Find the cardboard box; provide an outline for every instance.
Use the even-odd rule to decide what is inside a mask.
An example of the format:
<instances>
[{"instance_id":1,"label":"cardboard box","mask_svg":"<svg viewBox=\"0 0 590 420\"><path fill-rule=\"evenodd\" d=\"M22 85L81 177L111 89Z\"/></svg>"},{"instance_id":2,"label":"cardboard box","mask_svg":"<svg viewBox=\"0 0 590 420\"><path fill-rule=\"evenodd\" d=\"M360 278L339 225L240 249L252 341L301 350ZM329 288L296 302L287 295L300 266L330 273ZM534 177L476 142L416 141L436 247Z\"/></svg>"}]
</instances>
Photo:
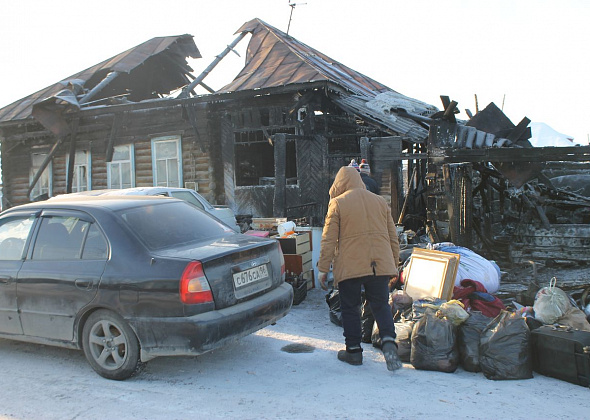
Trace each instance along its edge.
<instances>
[{"instance_id":1,"label":"cardboard box","mask_svg":"<svg viewBox=\"0 0 590 420\"><path fill-rule=\"evenodd\" d=\"M311 251L311 245L310 236L307 232L305 233L297 233L286 238L276 237L279 241L281 246L282 252L285 254L301 254Z\"/></svg>"}]
</instances>

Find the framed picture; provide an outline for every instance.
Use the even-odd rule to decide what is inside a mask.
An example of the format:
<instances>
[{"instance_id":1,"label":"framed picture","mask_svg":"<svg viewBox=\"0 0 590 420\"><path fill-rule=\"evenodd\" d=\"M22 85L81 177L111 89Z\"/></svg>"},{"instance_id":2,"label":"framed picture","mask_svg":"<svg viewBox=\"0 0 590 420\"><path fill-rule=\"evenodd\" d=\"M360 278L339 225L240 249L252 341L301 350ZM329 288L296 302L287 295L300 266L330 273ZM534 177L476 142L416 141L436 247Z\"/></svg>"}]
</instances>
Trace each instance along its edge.
<instances>
[{"instance_id":1,"label":"framed picture","mask_svg":"<svg viewBox=\"0 0 590 420\"><path fill-rule=\"evenodd\" d=\"M460 259L460 255L458 254L419 248L414 248L408 265L405 271L404 291L415 300L423 298L432 297L448 300L452 298L453 289Z\"/></svg>"}]
</instances>

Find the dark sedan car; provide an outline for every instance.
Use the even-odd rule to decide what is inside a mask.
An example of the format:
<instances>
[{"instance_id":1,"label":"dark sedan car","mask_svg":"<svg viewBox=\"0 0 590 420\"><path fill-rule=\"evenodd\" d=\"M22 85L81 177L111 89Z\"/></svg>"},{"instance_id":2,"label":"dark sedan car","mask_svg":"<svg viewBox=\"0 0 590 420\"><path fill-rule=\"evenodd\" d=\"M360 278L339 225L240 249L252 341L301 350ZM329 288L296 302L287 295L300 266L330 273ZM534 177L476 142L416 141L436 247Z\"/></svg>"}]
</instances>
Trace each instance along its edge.
<instances>
[{"instance_id":1,"label":"dark sedan car","mask_svg":"<svg viewBox=\"0 0 590 420\"><path fill-rule=\"evenodd\" d=\"M12 208L0 214L0 337L84 350L88 362L97 373L108 379L126 379L138 371L145 362L157 356L201 354L273 323L285 315L292 305L293 288L284 281L284 259L277 241L238 234L200 210L178 199L159 197L115 197L109 196L39 202Z\"/></svg>"}]
</instances>

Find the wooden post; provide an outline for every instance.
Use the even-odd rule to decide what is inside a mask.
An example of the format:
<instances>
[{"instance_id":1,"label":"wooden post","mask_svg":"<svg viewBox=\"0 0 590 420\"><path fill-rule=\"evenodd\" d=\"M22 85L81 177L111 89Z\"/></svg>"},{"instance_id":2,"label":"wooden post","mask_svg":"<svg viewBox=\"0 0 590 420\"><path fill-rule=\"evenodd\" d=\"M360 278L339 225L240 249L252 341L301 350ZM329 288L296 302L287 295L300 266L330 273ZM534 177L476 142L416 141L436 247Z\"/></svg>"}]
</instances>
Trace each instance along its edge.
<instances>
[{"instance_id":1,"label":"wooden post","mask_svg":"<svg viewBox=\"0 0 590 420\"><path fill-rule=\"evenodd\" d=\"M273 203L273 217L285 217L286 213L286 134L280 133L272 136L274 147L275 179L275 183Z\"/></svg>"},{"instance_id":2,"label":"wooden post","mask_svg":"<svg viewBox=\"0 0 590 420\"><path fill-rule=\"evenodd\" d=\"M75 159L76 147L77 133L79 121L79 118L76 117L72 123L72 128L70 138L70 144L68 166L66 182L66 193L71 193L74 173Z\"/></svg>"},{"instance_id":3,"label":"wooden post","mask_svg":"<svg viewBox=\"0 0 590 420\"><path fill-rule=\"evenodd\" d=\"M470 174L471 164L446 164L442 166L443 172L449 221L449 225L451 241L457 245L470 248L472 244L472 187Z\"/></svg>"}]
</instances>

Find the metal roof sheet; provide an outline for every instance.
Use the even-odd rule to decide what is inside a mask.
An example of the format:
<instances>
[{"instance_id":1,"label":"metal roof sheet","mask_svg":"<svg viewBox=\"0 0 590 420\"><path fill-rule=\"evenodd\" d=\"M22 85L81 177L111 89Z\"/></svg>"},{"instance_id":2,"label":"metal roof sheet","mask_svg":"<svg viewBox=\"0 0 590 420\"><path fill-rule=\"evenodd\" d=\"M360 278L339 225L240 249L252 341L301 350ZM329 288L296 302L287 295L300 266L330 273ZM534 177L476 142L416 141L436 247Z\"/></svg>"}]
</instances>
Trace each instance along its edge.
<instances>
[{"instance_id":1,"label":"metal roof sheet","mask_svg":"<svg viewBox=\"0 0 590 420\"><path fill-rule=\"evenodd\" d=\"M252 36L248 46L245 66L233 81L220 89L218 93L277 87L298 83L304 83L318 81L329 81L355 94L373 96L378 93L392 90L386 86L336 61L279 30L258 19L253 19L243 25L236 33L250 32Z\"/></svg>"},{"instance_id":2,"label":"metal roof sheet","mask_svg":"<svg viewBox=\"0 0 590 420\"><path fill-rule=\"evenodd\" d=\"M131 95L136 100L150 99L154 97L153 92L165 94L188 83L187 76L192 70L186 61L186 57L201 58L200 53L194 42L192 35L185 34L177 36L159 37L154 38L54 84L0 109L0 122L5 121L24 119L31 115L32 105L57 94L68 86L69 82L76 79L83 83L85 89L91 89L101 81L109 73L115 71L124 74L109 84L100 97L106 97L124 93L128 88L132 91ZM146 83L148 73L153 79L153 83ZM134 73L132 79L127 75ZM143 74L147 75L144 81Z\"/></svg>"}]
</instances>

